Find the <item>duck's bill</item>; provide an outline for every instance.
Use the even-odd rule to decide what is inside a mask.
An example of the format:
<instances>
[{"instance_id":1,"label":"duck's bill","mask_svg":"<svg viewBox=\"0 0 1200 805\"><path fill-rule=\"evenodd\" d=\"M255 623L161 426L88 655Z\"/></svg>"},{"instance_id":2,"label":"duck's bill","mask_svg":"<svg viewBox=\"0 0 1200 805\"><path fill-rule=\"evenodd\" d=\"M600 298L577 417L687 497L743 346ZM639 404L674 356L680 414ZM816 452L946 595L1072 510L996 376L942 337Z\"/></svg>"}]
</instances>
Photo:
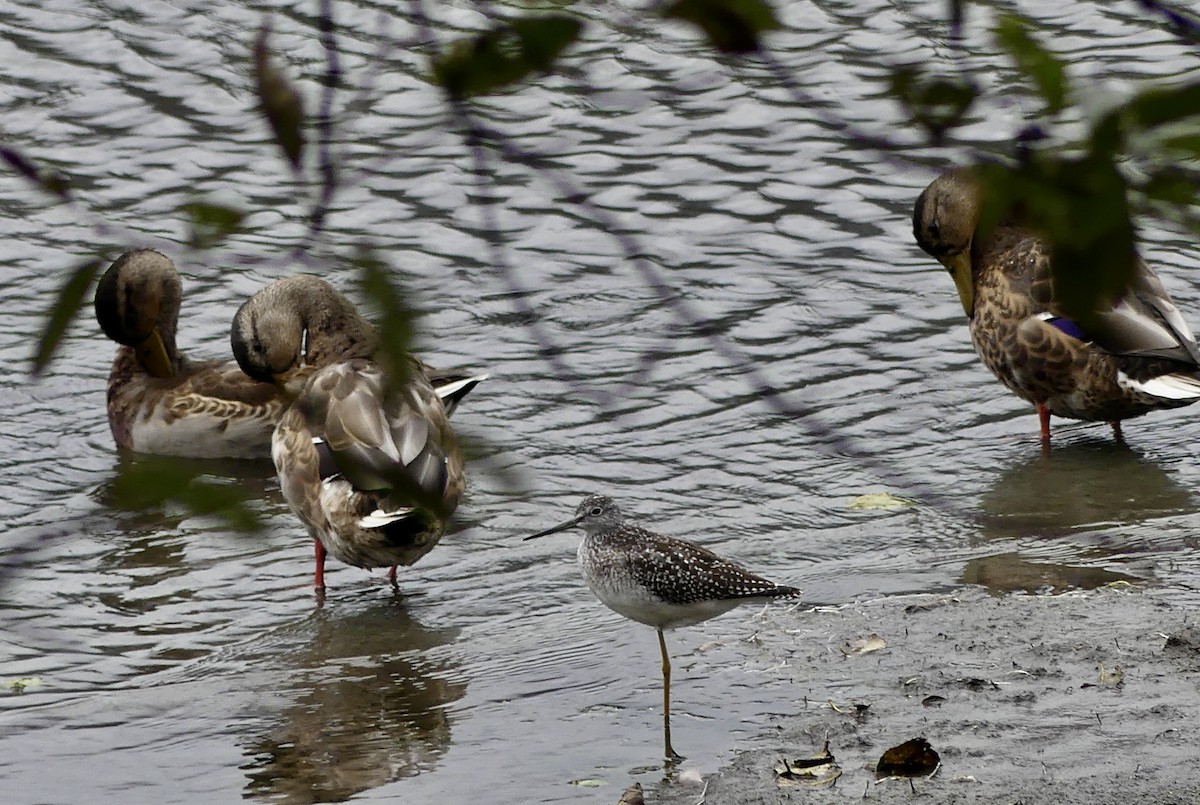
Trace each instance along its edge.
<instances>
[{"instance_id":1,"label":"duck's bill","mask_svg":"<svg viewBox=\"0 0 1200 805\"><path fill-rule=\"evenodd\" d=\"M965 313L969 320L973 316L974 294L972 268L969 248L962 252L941 258L943 262L953 279Z\"/></svg>"},{"instance_id":2,"label":"duck's bill","mask_svg":"<svg viewBox=\"0 0 1200 805\"><path fill-rule=\"evenodd\" d=\"M526 541L546 536L569 529L578 525L582 518L576 517L571 520L537 533L524 537L522 541Z\"/></svg>"},{"instance_id":3,"label":"duck's bill","mask_svg":"<svg viewBox=\"0 0 1200 805\"><path fill-rule=\"evenodd\" d=\"M167 352L159 332L156 327L145 340L135 346L135 350L142 364L151 375L158 378L172 378L175 373L174 367Z\"/></svg>"}]
</instances>

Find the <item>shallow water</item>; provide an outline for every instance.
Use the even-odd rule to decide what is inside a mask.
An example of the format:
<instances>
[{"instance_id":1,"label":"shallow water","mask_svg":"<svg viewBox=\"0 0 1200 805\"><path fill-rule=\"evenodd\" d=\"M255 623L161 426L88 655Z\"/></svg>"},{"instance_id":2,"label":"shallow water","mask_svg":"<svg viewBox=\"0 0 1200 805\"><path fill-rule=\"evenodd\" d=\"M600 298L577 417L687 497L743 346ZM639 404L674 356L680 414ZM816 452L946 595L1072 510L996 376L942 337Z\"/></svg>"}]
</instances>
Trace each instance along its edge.
<instances>
[{"instance_id":1,"label":"shallow water","mask_svg":"<svg viewBox=\"0 0 1200 805\"><path fill-rule=\"evenodd\" d=\"M248 537L176 511L116 512L107 491L119 468L104 418L104 384L113 349L84 314L46 376L33 383L24 371L61 273L82 258L150 244L175 255L186 277L182 345L196 355L226 355L228 321L237 304L264 283L298 270L322 271L346 289L352 278L319 247L303 265L283 257L303 232L308 189L289 177L255 113L246 51L264 12L274 13L275 43L315 104L324 59L307 5L183 1L134 4L1 2L4 142L66 171L92 214L53 206L9 173L0 174L0 339L4 532L0 679L34 678L41 684L0 697L0 792L6 802L68 802L108 795L122 802L211 802L244 797L293 802L344 800L611 802L632 770L654 780L659 754L659 677L654 634L601 608L577 577L574 534L525 544L518 537L567 518L584 492L613 494L632 517L662 532L693 538L825 603L983 583L999 592L1138 576L1195 601L1195 411L1154 414L1126 425L1127 447L1113 444L1105 426L1058 423L1051 458L1040 455L1036 418L975 361L951 282L910 241L911 201L951 154L914 148L911 162L848 143L829 115L908 140L880 82L891 62L951 58L939 20L944 3L788 3L771 48L819 109L797 101L763 65L714 62L683 29L645 25L617 6L577 8L595 19L569 73L480 105L487 119L592 195L593 211L569 204L552 180L496 159L497 220L511 277L495 268L468 151L449 129L404 3L335 2L346 81L339 138L348 181L327 223L334 244L373 243L390 258L421 308L422 357L492 373L455 416L477 453L456 533L403 577L397 599L377 575L333 565L324 607L314 605L309 542L282 503L267 465L214 463L208 471L260 489L267 530ZM796 698L789 682L755 674L750 610L675 633L675 742L695 766L714 769ZM1039 19L1096 97L1124 93L1132 80L1194 73L1198 60L1131 9L1076 3ZM1006 100L980 107L963 141L1002 145L1036 103L1015 89L1016 77L983 35L987 13L974 5L970 47L985 87ZM1190 321L1200 325L1199 257L1183 235L1147 221L1145 251ZM199 194L253 208L248 233L209 253L188 253L178 205ZM444 38L479 24L475 5L437 4L433 32ZM885 490L918 503L896 512L851 509L855 496ZM628 236L617 240L595 218L606 216ZM781 395L764 401L754 370ZM606 789L571 786L575 780L613 781ZM707 322L708 336L679 311Z\"/></svg>"}]
</instances>

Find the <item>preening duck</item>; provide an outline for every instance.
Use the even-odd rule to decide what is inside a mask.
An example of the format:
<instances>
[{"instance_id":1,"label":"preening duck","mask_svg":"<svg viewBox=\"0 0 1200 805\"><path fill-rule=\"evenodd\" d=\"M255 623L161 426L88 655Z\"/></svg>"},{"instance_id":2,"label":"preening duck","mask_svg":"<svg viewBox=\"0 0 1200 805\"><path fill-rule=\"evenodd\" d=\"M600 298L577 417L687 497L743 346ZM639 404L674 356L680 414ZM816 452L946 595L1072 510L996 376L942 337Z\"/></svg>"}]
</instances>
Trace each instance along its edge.
<instances>
[{"instance_id":1,"label":"preening duck","mask_svg":"<svg viewBox=\"0 0 1200 805\"><path fill-rule=\"evenodd\" d=\"M465 486L463 458L449 423L449 411L484 377L437 373L412 358L404 379L388 378L372 357L380 345L376 332L347 299L318 277L296 276L268 286L245 303L235 315L230 340L239 363L249 376L272 381L296 396L273 435L272 454L284 498L314 539L315 563L314 586L322 588L326 552L348 564L362 568L390 567L389 578L395 583L396 565L411 565L438 544Z\"/></svg>"},{"instance_id":2,"label":"preening duck","mask_svg":"<svg viewBox=\"0 0 1200 805\"><path fill-rule=\"evenodd\" d=\"M1063 314L1051 277L1049 244L1035 229L1011 218L1003 219L986 234L979 229L987 192L975 170L961 167L938 176L918 197L913 212L914 237L921 248L943 264L952 276L969 323L972 341L984 364L1014 393L1037 406L1043 442L1050 441L1049 415L1088 421L1108 421L1119 436L1120 421L1156 410L1188 405L1200 399L1200 350L1191 331L1155 273L1137 256L1134 280L1124 295L1092 313L1086 330Z\"/></svg>"},{"instance_id":3,"label":"preening duck","mask_svg":"<svg viewBox=\"0 0 1200 805\"><path fill-rule=\"evenodd\" d=\"M119 345L107 384L107 408L110 427L118 448L153 454L203 458L265 458L269 455L271 434L284 409L284 397L275 385L251 379L233 361L193 361L180 354L175 340L182 293L182 281L172 261L157 250L141 249L125 252L109 267L98 283L94 303L97 321L105 334Z\"/></svg>"}]
</instances>

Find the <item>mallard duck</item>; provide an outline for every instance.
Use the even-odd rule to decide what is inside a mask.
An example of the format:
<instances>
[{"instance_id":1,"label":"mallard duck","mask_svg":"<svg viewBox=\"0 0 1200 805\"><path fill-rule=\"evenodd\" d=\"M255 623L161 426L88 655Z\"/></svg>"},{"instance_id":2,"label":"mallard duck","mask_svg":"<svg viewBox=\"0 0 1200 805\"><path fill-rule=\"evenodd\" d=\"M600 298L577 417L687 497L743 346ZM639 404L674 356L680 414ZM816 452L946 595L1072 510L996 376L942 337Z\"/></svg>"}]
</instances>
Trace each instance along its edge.
<instances>
[{"instance_id":1,"label":"mallard duck","mask_svg":"<svg viewBox=\"0 0 1200 805\"><path fill-rule=\"evenodd\" d=\"M173 262L160 252L141 248L121 255L99 280L94 303L97 320L104 333L119 344L106 389L109 425L118 448L153 454L206 458L267 458L272 433L285 407L284 397L274 384L256 381L244 374L235 362L192 361L178 353L176 334L183 285Z\"/></svg>"},{"instance_id":2,"label":"mallard duck","mask_svg":"<svg viewBox=\"0 0 1200 805\"><path fill-rule=\"evenodd\" d=\"M1192 333L1155 273L1138 257L1132 287L1108 307L1094 312L1087 331L1064 315L1056 301L1051 275L1049 245L1035 230L1012 219L1003 220L985 236L978 231L984 205L984 188L974 170L962 167L939 176L918 196L913 213L914 236L919 246L942 263L951 274L970 325L971 340L985 365L1014 393L1037 406L1044 443L1050 439L1049 415L1088 421L1109 421L1119 437L1120 421L1160 409L1180 407L1200 400L1200 350Z\"/></svg>"},{"instance_id":3,"label":"mallard duck","mask_svg":"<svg viewBox=\"0 0 1200 805\"><path fill-rule=\"evenodd\" d=\"M449 414L462 396L485 377L438 374L412 357L404 380L389 383L380 365L371 360L380 343L374 329L345 297L317 277L300 276L282 280L260 291L240 308L234 319L230 338L236 358L248 376L272 381L296 396L273 434L272 454L285 500L313 536L315 556L314 586L323 590L326 552L349 565L366 568L389 567L389 579L395 584L396 565L412 565L438 543L464 489L464 461L449 423ZM438 376L438 388L430 381L430 373Z\"/></svg>"}]
</instances>

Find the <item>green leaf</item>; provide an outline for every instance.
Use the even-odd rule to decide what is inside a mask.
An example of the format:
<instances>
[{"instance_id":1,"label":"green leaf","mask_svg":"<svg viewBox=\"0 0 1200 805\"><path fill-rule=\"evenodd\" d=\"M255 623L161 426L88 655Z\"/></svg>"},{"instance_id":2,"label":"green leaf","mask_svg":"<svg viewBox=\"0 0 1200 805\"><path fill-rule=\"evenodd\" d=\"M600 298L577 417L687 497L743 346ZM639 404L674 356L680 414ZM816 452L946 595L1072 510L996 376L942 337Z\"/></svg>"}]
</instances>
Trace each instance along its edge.
<instances>
[{"instance_id":1,"label":"green leaf","mask_svg":"<svg viewBox=\"0 0 1200 805\"><path fill-rule=\"evenodd\" d=\"M410 351L414 339L416 314L408 305L402 292L393 283L388 266L369 249L363 247L353 261L359 270L359 285L363 293L378 313L377 327L381 341L381 353L379 357L388 377L394 382L403 382L412 374Z\"/></svg>"},{"instance_id":2,"label":"green leaf","mask_svg":"<svg viewBox=\"0 0 1200 805\"><path fill-rule=\"evenodd\" d=\"M249 493L234 480L213 481L205 479L202 471L186 460L154 456L139 456L135 459L122 463L111 487L111 501L115 507L132 511L156 508L172 501L181 505L193 515L217 517L233 529L246 532L261 530L262 525L259 515L248 505Z\"/></svg>"},{"instance_id":3,"label":"green leaf","mask_svg":"<svg viewBox=\"0 0 1200 805\"><path fill-rule=\"evenodd\" d=\"M997 42L1010 56L1018 68L1034 83L1046 104L1046 113L1055 114L1066 106L1068 94L1068 84L1063 63L1039 43L1030 32L1027 23L1018 15L1010 13L1001 17L995 32Z\"/></svg>"},{"instance_id":4,"label":"green leaf","mask_svg":"<svg viewBox=\"0 0 1200 805\"><path fill-rule=\"evenodd\" d=\"M40 189L67 202L70 198L69 182L66 175L56 170L40 168L32 161L14 149L7 147L0 146L0 159L15 171L34 184Z\"/></svg>"},{"instance_id":5,"label":"green leaf","mask_svg":"<svg viewBox=\"0 0 1200 805\"><path fill-rule=\"evenodd\" d=\"M1154 127L1200 115L1200 81L1169 88L1155 88L1146 90L1138 94L1125 105L1124 116L1124 124L1144 129Z\"/></svg>"},{"instance_id":6,"label":"green leaf","mask_svg":"<svg viewBox=\"0 0 1200 805\"><path fill-rule=\"evenodd\" d=\"M1158 169L1150 174L1140 187L1141 192L1149 199L1183 207L1197 204L1197 176L1182 171L1175 167Z\"/></svg>"},{"instance_id":7,"label":"green leaf","mask_svg":"<svg viewBox=\"0 0 1200 805\"><path fill-rule=\"evenodd\" d=\"M240 231L245 216L243 212L233 208L206 202L197 201L183 204L180 209L190 218L191 230L188 243L192 248L201 249L216 245L227 237Z\"/></svg>"},{"instance_id":8,"label":"green leaf","mask_svg":"<svg viewBox=\"0 0 1200 805\"><path fill-rule=\"evenodd\" d=\"M276 140L294 170L300 169L305 140L303 130L305 119L301 97L282 71L275 66L268 48L269 24L264 22L256 40L253 53L254 61L254 75L260 108L270 125Z\"/></svg>"},{"instance_id":9,"label":"green leaf","mask_svg":"<svg viewBox=\"0 0 1200 805\"><path fill-rule=\"evenodd\" d=\"M1123 294L1133 280L1136 265L1135 232L1129 207L1126 181L1117 168L1113 154L1095 152L1081 157L1036 153L1013 169L991 164L980 170L990 193L984 219L993 223L1003 217L1017 218L1040 231L1050 244L1053 294L1062 312L1087 330L1096 310L1108 305Z\"/></svg>"},{"instance_id":10,"label":"green leaf","mask_svg":"<svg viewBox=\"0 0 1200 805\"><path fill-rule=\"evenodd\" d=\"M968 78L928 78L914 68L902 67L894 70L890 78L890 93L898 99L914 122L926 130L934 144L941 144L947 131L961 123L978 95L978 90Z\"/></svg>"},{"instance_id":11,"label":"green leaf","mask_svg":"<svg viewBox=\"0 0 1200 805\"><path fill-rule=\"evenodd\" d=\"M721 52L740 54L758 51L761 47L760 35L764 33L781 27L772 7L764 0L675 0L662 7L663 16L688 22L700 28L711 45Z\"/></svg>"},{"instance_id":12,"label":"green leaf","mask_svg":"<svg viewBox=\"0 0 1200 805\"><path fill-rule=\"evenodd\" d=\"M57 299L47 315L47 321L33 359L32 373L35 377L40 375L54 355L70 323L84 304L91 287L104 263L97 258L85 262L72 270L67 280L59 290Z\"/></svg>"},{"instance_id":13,"label":"green leaf","mask_svg":"<svg viewBox=\"0 0 1200 805\"><path fill-rule=\"evenodd\" d=\"M436 57L432 65L433 79L454 99L486 94L510 87L536 72L549 73L562 52L579 38L582 26L579 20L565 15L543 15L521 18L497 25L490 30L471 38L455 42L446 54Z\"/></svg>"}]
</instances>

